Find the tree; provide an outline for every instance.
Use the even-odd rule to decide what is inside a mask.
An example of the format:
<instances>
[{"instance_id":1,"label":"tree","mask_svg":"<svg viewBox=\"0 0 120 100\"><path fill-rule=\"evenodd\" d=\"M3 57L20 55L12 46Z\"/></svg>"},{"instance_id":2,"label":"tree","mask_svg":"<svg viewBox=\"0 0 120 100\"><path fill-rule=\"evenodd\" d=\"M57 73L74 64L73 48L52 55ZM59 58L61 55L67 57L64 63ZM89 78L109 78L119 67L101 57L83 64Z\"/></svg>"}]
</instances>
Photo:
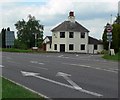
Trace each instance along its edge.
<instances>
[{"instance_id":1,"label":"tree","mask_svg":"<svg viewBox=\"0 0 120 100\"><path fill-rule=\"evenodd\" d=\"M7 47L4 45L6 44L5 39L6 29L3 28L1 31L2 43L2 48L3 48Z\"/></svg>"},{"instance_id":2,"label":"tree","mask_svg":"<svg viewBox=\"0 0 120 100\"><path fill-rule=\"evenodd\" d=\"M10 27L9 28L8 26L7 31L10 31Z\"/></svg>"},{"instance_id":3,"label":"tree","mask_svg":"<svg viewBox=\"0 0 120 100\"><path fill-rule=\"evenodd\" d=\"M23 18L22 20L17 22L15 25L16 29L17 29L17 33L18 41L23 44L28 48L30 48L34 46L35 46L35 41L38 43L36 43L38 47L39 46L42 44L43 38L43 25L41 25L39 20L35 20L37 19L33 16L29 15L28 17L28 21L25 21ZM35 40L35 34L37 34L37 39Z\"/></svg>"},{"instance_id":4,"label":"tree","mask_svg":"<svg viewBox=\"0 0 120 100\"><path fill-rule=\"evenodd\" d=\"M107 31L105 27L102 38L103 42L103 46L105 50L108 50L108 46L107 37Z\"/></svg>"},{"instance_id":5,"label":"tree","mask_svg":"<svg viewBox=\"0 0 120 100\"><path fill-rule=\"evenodd\" d=\"M115 50L115 52L118 52L120 48L120 24L113 24L113 31L112 29L113 36L113 40L112 45Z\"/></svg>"},{"instance_id":6,"label":"tree","mask_svg":"<svg viewBox=\"0 0 120 100\"><path fill-rule=\"evenodd\" d=\"M111 48L112 48L116 51L114 52L118 52L120 48L120 24L115 23L111 26L113 27L112 34L112 43ZM103 45L105 50L108 50L108 46L107 37L107 32L105 28L103 34L102 40L103 38Z\"/></svg>"},{"instance_id":7,"label":"tree","mask_svg":"<svg viewBox=\"0 0 120 100\"><path fill-rule=\"evenodd\" d=\"M118 13L116 19L114 22L116 24L120 24L120 15Z\"/></svg>"}]
</instances>

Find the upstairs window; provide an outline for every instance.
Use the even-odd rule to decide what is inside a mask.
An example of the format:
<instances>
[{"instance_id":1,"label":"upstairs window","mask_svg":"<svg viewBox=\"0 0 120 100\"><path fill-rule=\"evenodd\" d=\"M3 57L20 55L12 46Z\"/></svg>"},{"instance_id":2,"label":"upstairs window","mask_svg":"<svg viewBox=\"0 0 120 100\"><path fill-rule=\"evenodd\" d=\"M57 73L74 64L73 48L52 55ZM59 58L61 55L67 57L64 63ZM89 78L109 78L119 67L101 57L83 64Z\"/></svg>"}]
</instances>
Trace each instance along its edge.
<instances>
[{"instance_id":1,"label":"upstairs window","mask_svg":"<svg viewBox=\"0 0 120 100\"><path fill-rule=\"evenodd\" d=\"M85 44L81 44L81 50L85 50Z\"/></svg>"},{"instance_id":2,"label":"upstairs window","mask_svg":"<svg viewBox=\"0 0 120 100\"><path fill-rule=\"evenodd\" d=\"M96 45L94 45L94 50L97 50L98 46Z\"/></svg>"},{"instance_id":3,"label":"upstairs window","mask_svg":"<svg viewBox=\"0 0 120 100\"><path fill-rule=\"evenodd\" d=\"M60 32L60 38L65 38L65 32Z\"/></svg>"},{"instance_id":4,"label":"upstairs window","mask_svg":"<svg viewBox=\"0 0 120 100\"><path fill-rule=\"evenodd\" d=\"M81 34L81 38L85 38L85 33L83 31Z\"/></svg>"},{"instance_id":5,"label":"upstairs window","mask_svg":"<svg viewBox=\"0 0 120 100\"><path fill-rule=\"evenodd\" d=\"M69 38L74 38L74 32L69 32Z\"/></svg>"},{"instance_id":6,"label":"upstairs window","mask_svg":"<svg viewBox=\"0 0 120 100\"><path fill-rule=\"evenodd\" d=\"M74 50L74 45L73 44L69 44L69 50Z\"/></svg>"}]
</instances>

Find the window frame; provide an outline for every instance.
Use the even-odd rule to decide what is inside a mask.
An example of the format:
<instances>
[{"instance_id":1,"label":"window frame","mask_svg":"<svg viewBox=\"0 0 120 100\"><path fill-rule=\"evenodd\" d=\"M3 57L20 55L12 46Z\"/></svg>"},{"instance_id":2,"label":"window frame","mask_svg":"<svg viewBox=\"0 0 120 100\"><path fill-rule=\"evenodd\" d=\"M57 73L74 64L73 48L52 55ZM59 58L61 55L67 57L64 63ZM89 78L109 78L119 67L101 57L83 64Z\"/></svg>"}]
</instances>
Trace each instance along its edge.
<instances>
[{"instance_id":1,"label":"window frame","mask_svg":"<svg viewBox=\"0 0 120 100\"><path fill-rule=\"evenodd\" d=\"M94 50L98 50L98 45L96 44L94 44Z\"/></svg>"},{"instance_id":2,"label":"window frame","mask_svg":"<svg viewBox=\"0 0 120 100\"><path fill-rule=\"evenodd\" d=\"M71 51L74 50L74 44L69 44L69 49ZM72 46L72 47L71 46ZM71 48L72 48L72 49Z\"/></svg>"},{"instance_id":3,"label":"window frame","mask_svg":"<svg viewBox=\"0 0 120 100\"><path fill-rule=\"evenodd\" d=\"M52 46L51 42L49 47L51 50L51 44Z\"/></svg>"},{"instance_id":4,"label":"window frame","mask_svg":"<svg viewBox=\"0 0 120 100\"><path fill-rule=\"evenodd\" d=\"M80 36L82 39L85 38L85 32L82 32L81 31ZM84 34L84 35L83 36L83 34Z\"/></svg>"},{"instance_id":5,"label":"window frame","mask_svg":"<svg viewBox=\"0 0 120 100\"><path fill-rule=\"evenodd\" d=\"M65 38L65 32L60 32L60 38ZM64 35L63 36L63 34L64 34Z\"/></svg>"},{"instance_id":6,"label":"window frame","mask_svg":"<svg viewBox=\"0 0 120 100\"><path fill-rule=\"evenodd\" d=\"M83 50L81 51L85 50L85 44L81 44L80 46L80 50ZM82 46L84 46L84 50L83 47Z\"/></svg>"},{"instance_id":7,"label":"window frame","mask_svg":"<svg viewBox=\"0 0 120 100\"><path fill-rule=\"evenodd\" d=\"M74 32L69 32L69 38L74 38ZM72 35L71 36L71 34L72 34Z\"/></svg>"},{"instance_id":8,"label":"window frame","mask_svg":"<svg viewBox=\"0 0 120 100\"><path fill-rule=\"evenodd\" d=\"M54 50L57 50L57 44L54 44Z\"/></svg>"}]
</instances>

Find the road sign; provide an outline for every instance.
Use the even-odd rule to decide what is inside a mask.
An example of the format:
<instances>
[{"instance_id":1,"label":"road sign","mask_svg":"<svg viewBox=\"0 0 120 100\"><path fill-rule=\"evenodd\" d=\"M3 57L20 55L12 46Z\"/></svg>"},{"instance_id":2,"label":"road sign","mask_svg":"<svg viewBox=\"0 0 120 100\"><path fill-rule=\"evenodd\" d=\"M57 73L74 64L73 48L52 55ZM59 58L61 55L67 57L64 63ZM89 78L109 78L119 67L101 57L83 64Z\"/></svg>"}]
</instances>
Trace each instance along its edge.
<instances>
[{"instance_id":1,"label":"road sign","mask_svg":"<svg viewBox=\"0 0 120 100\"><path fill-rule=\"evenodd\" d=\"M108 24L107 23L106 28L107 32L111 32L113 28L112 25Z\"/></svg>"},{"instance_id":2,"label":"road sign","mask_svg":"<svg viewBox=\"0 0 120 100\"><path fill-rule=\"evenodd\" d=\"M112 36L112 32L107 32L107 36Z\"/></svg>"},{"instance_id":3,"label":"road sign","mask_svg":"<svg viewBox=\"0 0 120 100\"><path fill-rule=\"evenodd\" d=\"M112 36L107 36L108 41L109 40L112 40Z\"/></svg>"}]
</instances>

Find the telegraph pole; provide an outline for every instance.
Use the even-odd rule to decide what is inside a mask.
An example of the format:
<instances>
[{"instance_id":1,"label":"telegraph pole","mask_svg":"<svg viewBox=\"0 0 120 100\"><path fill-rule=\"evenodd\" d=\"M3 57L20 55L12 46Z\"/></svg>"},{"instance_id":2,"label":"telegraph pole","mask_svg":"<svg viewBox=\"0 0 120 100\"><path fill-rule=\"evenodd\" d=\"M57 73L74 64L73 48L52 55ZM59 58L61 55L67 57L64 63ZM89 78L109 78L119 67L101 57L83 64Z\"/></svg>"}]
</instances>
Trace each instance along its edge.
<instances>
[{"instance_id":1,"label":"telegraph pole","mask_svg":"<svg viewBox=\"0 0 120 100\"><path fill-rule=\"evenodd\" d=\"M112 15L111 13L110 23L112 26Z\"/></svg>"}]
</instances>

